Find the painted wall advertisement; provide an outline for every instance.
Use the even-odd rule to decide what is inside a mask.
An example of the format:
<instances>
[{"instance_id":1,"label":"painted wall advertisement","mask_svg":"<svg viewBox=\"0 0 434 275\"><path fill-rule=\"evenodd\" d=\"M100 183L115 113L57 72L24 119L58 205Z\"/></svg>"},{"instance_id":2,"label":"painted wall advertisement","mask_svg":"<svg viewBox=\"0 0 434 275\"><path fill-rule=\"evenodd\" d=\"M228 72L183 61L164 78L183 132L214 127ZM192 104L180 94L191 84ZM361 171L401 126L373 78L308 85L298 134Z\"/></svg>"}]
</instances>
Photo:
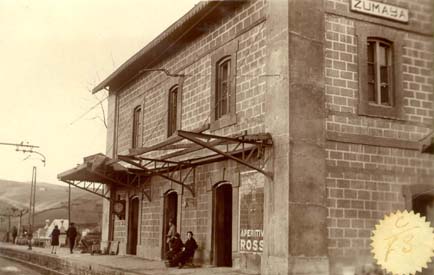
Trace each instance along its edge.
<instances>
[{"instance_id":1,"label":"painted wall advertisement","mask_svg":"<svg viewBox=\"0 0 434 275\"><path fill-rule=\"evenodd\" d=\"M262 253L263 249L263 230L264 196L264 176L257 172L250 172L241 172L241 184L239 189L240 215L240 222L239 229L240 227L239 249L240 253Z\"/></svg>"}]
</instances>

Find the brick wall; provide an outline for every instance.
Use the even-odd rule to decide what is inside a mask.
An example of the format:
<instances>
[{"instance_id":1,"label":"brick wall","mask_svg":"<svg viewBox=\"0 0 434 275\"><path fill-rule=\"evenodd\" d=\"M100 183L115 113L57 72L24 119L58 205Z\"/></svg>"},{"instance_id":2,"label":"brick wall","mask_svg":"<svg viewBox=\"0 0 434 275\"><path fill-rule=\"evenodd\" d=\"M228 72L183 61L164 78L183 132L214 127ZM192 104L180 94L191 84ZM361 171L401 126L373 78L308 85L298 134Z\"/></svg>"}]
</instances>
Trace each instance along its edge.
<instances>
[{"instance_id":1,"label":"brick wall","mask_svg":"<svg viewBox=\"0 0 434 275\"><path fill-rule=\"evenodd\" d=\"M232 161L225 161L197 167L192 175L187 179L186 184L196 183L194 189L197 197L193 197L189 191L181 189L178 185L171 183L166 180L155 177L152 178L152 195L151 201L143 200L142 205L141 237L139 241L139 246L142 247L142 251L138 251L139 255L149 258L159 258L161 251L163 212L163 207L164 194L169 190L175 190L178 195L178 199L181 203L178 204L178 231L184 241L186 231L192 231L199 247L196 256L201 262L208 262L210 258L211 244L212 238L211 234L212 218L212 187L214 184L224 180L230 181L233 185L235 195L238 191L239 183L236 179L239 171L246 170ZM238 251L238 245L236 237L239 230L235 230L233 237L233 251ZM238 201L234 200L233 207L235 213L238 213ZM238 224L237 215L233 215L233 224L238 229ZM119 234L124 229L120 223L117 223ZM229 176L223 177L222 170L225 168Z\"/></svg>"},{"instance_id":2,"label":"brick wall","mask_svg":"<svg viewBox=\"0 0 434 275\"><path fill-rule=\"evenodd\" d=\"M182 91L182 110L181 129L190 130L210 122L211 70L211 55L218 49L234 39L238 39L239 44L236 63L236 106L237 124L212 132L218 135L229 135L246 131L250 134L264 132L264 97L266 77L265 72L265 44L264 1L251 1L244 5L233 14L229 13L219 21L209 27L209 31L187 44L179 51L169 56L155 67L186 74ZM147 146L166 140L168 90L178 81L158 72L150 72L130 82L118 92L119 108L119 123L117 137L117 154L126 153L131 146L133 109L139 105L143 105L143 146ZM188 206L178 210L178 214L181 218L179 232L184 235L188 230L193 231L199 246L196 256L202 260L209 260L210 256L211 231L210 206L212 185L222 179L222 166L234 166L233 162L225 162L198 167L195 172L196 196ZM178 185L154 176L151 182L152 201L148 202L145 198L141 203L140 237L138 255L150 258L160 258L162 233L163 193L170 189L178 190L178 200L191 199L191 195L186 189L183 194ZM126 239L127 221L115 220L115 239L125 243ZM186 184L193 182L192 175ZM232 247L238 247L235 242ZM234 202L234 208L238 204Z\"/></svg>"},{"instance_id":3,"label":"brick wall","mask_svg":"<svg viewBox=\"0 0 434 275\"><path fill-rule=\"evenodd\" d=\"M410 208L405 203L403 188L408 185L417 184L434 176L434 160L432 156L420 153L416 145L418 141L424 137L432 130L433 118L432 36L420 32L424 28L430 30L432 25L432 7L430 1L379 1L410 8L410 24L402 26L398 23L349 12L349 0L335 1L325 0L327 11L325 17L326 27L325 72L327 117L325 121L328 139L326 143L327 159L327 180L329 252L332 274L340 274L340 266L353 266L356 270L362 266L371 264L370 243L371 232L377 222L387 214L398 209ZM402 116L398 120L358 115L359 88L359 65L356 30L358 20L370 24L382 24L394 31L398 30L403 38L402 76L396 76L402 79L403 97Z\"/></svg>"},{"instance_id":4,"label":"brick wall","mask_svg":"<svg viewBox=\"0 0 434 275\"><path fill-rule=\"evenodd\" d=\"M189 130L197 128L210 121L211 67L211 56L215 50L234 39L239 39L239 49L237 53L236 94L237 102L236 110L237 116L237 124L214 133L226 135L246 130L250 133L257 133L263 131L264 112L263 99L266 78L264 74L265 38L264 23L259 23L260 19L264 17L263 11L264 1L253 1L243 6L233 14L229 13L222 19L209 27L209 32L192 41L182 49L160 63L154 68L165 68L172 72L181 72L187 75L183 83L182 100L182 130ZM174 83L173 79L160 72L151 72L133 81L119 92L119 102L120 106L119 115L118 153L126 152L131 146L132 124L132 109L139 104L144 104L143 119L144 117L143 145L150 145L166 140L167 114L167 92Z\"/></svg>"}]
</instances>

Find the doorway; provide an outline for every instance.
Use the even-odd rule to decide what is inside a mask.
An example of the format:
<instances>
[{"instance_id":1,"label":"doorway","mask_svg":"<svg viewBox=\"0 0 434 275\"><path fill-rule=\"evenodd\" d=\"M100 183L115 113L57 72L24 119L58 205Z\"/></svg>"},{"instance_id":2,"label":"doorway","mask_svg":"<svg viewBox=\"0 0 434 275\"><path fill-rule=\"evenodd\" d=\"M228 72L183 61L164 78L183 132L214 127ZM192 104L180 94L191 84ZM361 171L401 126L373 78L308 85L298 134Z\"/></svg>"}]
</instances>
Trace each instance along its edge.
<instances>
[{"instance_id":1,"label":"doorway","mask_svg":"<svg viewBox=\"0 0 434 275\"><path fill-rule=\"evenodd\" d=\"M135 197L130 199L129 204L128 230L127 250L127 254L134 255L138 254L137 253L138 235L139 213L139 198Z\"/></svg>"},{"instance_id":2,"label":"doorway","mask_svg":"<svg viewBox=\"0 0 434 275\"><path fill-rule=\"evenodd\" d=\"M225 182L215 185L213 192L214 197L213 204L213 228L214 264L217 266L232 266L232 187L230 183Z\"/></svg>"},{"instance_id":3,"label":"doorway","mask_svg":"<svg viewBox=\"0 0 434 275\"><path fill-rule=\"evenodd\" d=\"M177 215L178 197L177 193L175 191L171 190L166 193L164 197L163 216L163 221L162 244L162 249L161 256L162 254L162 259L165 259L165 255L168 248L167 238L166 237L169 230L169 221L173 222L174 223L176 229L177 223Z\"/></svg>"}]
</instances>

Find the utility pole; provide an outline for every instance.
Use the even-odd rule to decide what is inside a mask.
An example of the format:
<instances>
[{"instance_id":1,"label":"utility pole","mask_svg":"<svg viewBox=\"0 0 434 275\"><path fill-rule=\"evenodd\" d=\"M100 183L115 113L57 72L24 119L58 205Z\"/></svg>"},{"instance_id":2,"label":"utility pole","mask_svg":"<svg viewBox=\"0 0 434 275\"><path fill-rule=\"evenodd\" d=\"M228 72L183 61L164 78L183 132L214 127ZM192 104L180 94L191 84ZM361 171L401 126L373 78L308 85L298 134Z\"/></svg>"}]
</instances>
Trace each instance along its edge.
<instances>
[{"instance_id":1,"label":"utility pole","mask_svg":"<svg viewBox=\"0 0 434 275\"><path fill-rule=\"evenodd\" d=\"M4 227L3 226L4 217L0 215L0 228Z\"/></svg>"},{"instance_id":2,"label":"utility pole","mask_svg":"<svg viewBox=\"0 0 434 275\"><path fill-rule=\"evenodd\" d=\"M31 245L33 235L34 219L35 212L36 184L36 177L37 171L36 166L33 166L32 175L31 190L30 194L29 217L29 222L28 243L29 247L28 248L30 251L32 248L32 243ZM20 151L24 153L36 154L42 157L41 162L46 166L46 156L41 153L33 149L40 147L38 146L28 144L24 144L24 142L18 143L8 143L0 142L0 145L11 146L16 146L16 152ZM21 216L20 221L21 223Z\"/></svg>"},{"instance_id":3,"label":"utility pole","mask_svg":"<svg viewBox=\"0 0 434 275\"><path fill-rule=\"evenodd\" d=\"M69 185L68 196L68 222L70 225L71 221L71 186L69 183L68 187Z\"/></svg>"},{"instance_id":4,"label":"utility pole","mask_svg":"<svg viewBox=\"0 0 434 275\"><path fill-rule=\"evenodd\" d=\"M32 251L32 245L31 243L33 235L34 218L35 214L35 207L36 179L36 175L37 171L35 166L33 166L32 176L31 187L30 197L29 214L29 222L28 243L28 249Z\"/></svg>"},{"instance_id":5,"label":"utility pole","mask_svg":"<svg viewBox=\"0 0 434 275\"><path fill-rule=\"evenodd\" d=\"M8 243L10 239L11 229L11 215L8 215L8 228L7 237L7 241Z\"/></svg>"},{"instance_id":6,"label":"utility pole","mask_svg":"<svg viewBox=\"0 0 434 275\"><path fill-rule=\"evenodd\" d=\"M21 236L22 232L22 216L28 212L28 210L26 209L22 209L20 210L19 211L19 216L18 214L19 218L18 233L19 236Z\"/></svg>"}]
</instances>

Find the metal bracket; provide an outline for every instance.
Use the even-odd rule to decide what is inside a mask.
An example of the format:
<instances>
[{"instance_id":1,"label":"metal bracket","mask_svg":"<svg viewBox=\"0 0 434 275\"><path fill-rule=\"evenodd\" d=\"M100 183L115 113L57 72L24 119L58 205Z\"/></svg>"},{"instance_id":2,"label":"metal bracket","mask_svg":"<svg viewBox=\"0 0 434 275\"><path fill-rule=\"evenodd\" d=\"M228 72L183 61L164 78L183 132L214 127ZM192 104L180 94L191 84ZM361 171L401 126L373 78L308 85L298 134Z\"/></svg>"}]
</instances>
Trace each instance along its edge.
<instances>
[{"instance_id":1,"label":"metal bracket","mask_svg":"<svg viewBox=\"0 0 434 275\"><path fill-rule=\"evenodd\" d=\"M148 177L146 177L145 181L141 184L144 186L140 189L142 189L142 200L144 196L145 197L146 197L148 202L151 202L152 196L152 190L150 182L150 178Z\"/></svg>"},{"instance_id":2,"label":"metal bracket","mask_svg":"<svg viewBox=\"0 0 434 275\"><path fill-rule=\"evenodd\" d=\"M252 151L249 155L246 160L244 157L240 158L236 157L232 154L225 152L214 147L209 145L209 142L202 141L200 138L216 138L216 136L201 134L192 133L184 131L178 131L178 135L182 137L191 141L192 142L226 157L235 161L241 164L257 171L263 174L272 179L273 178L273 174L247 162L251 157ZM248 143L252 143L257 146L255 147L268 145L269 144L264 144L253 142L246 142ZM236 140L244 146L245 141ZM228 139L227 137L222 139Z\"/></svg>"},{"instance_id":3,"label":"metal bracket","mask_svg":"<svg viewBox=\"0 0 434 275\"><path fill-rule=\"evenodd\" d=\"M121 160L134 166L142 169L147 172L151 175L156 175L171 181L178 184L182 186L191 192L192 195L195 196L194 190L192 189L190 185L185 185L183 181L173 178L174 172L187 168L188 167L183 167L183 163L178 163L177 166L174 161L169 163L175 164L175 165L174 165L170 167L165 167L165 165L169 162L164 161L166 164L159 168L167 168L162 171L158 171L157 169L153 170L150 169L140 164L141 159L136 157L124 156L120 155L117 157ZM159 160L155 160L155 164L157 162L162 162ZM167 176L166 173L171 173ZM139 163L135 162L139 160ZM186 176L184 180L187 178ZM149 160L151 159L146 159Z\"/></svg>"},{"instance_id":4,"label":"metal bracket","mask_svg":"<svg viewBox=\"0 0 434 275\"><path fill-rule=\"evenodd\" d=\"M75 182L67 180L62 180L62 181L79 189L89 192L106 199L110 201L112 200L108 194L108 189L104 191L103 183L88 182L82 181Z\"/></svg>"}]
</instances>

